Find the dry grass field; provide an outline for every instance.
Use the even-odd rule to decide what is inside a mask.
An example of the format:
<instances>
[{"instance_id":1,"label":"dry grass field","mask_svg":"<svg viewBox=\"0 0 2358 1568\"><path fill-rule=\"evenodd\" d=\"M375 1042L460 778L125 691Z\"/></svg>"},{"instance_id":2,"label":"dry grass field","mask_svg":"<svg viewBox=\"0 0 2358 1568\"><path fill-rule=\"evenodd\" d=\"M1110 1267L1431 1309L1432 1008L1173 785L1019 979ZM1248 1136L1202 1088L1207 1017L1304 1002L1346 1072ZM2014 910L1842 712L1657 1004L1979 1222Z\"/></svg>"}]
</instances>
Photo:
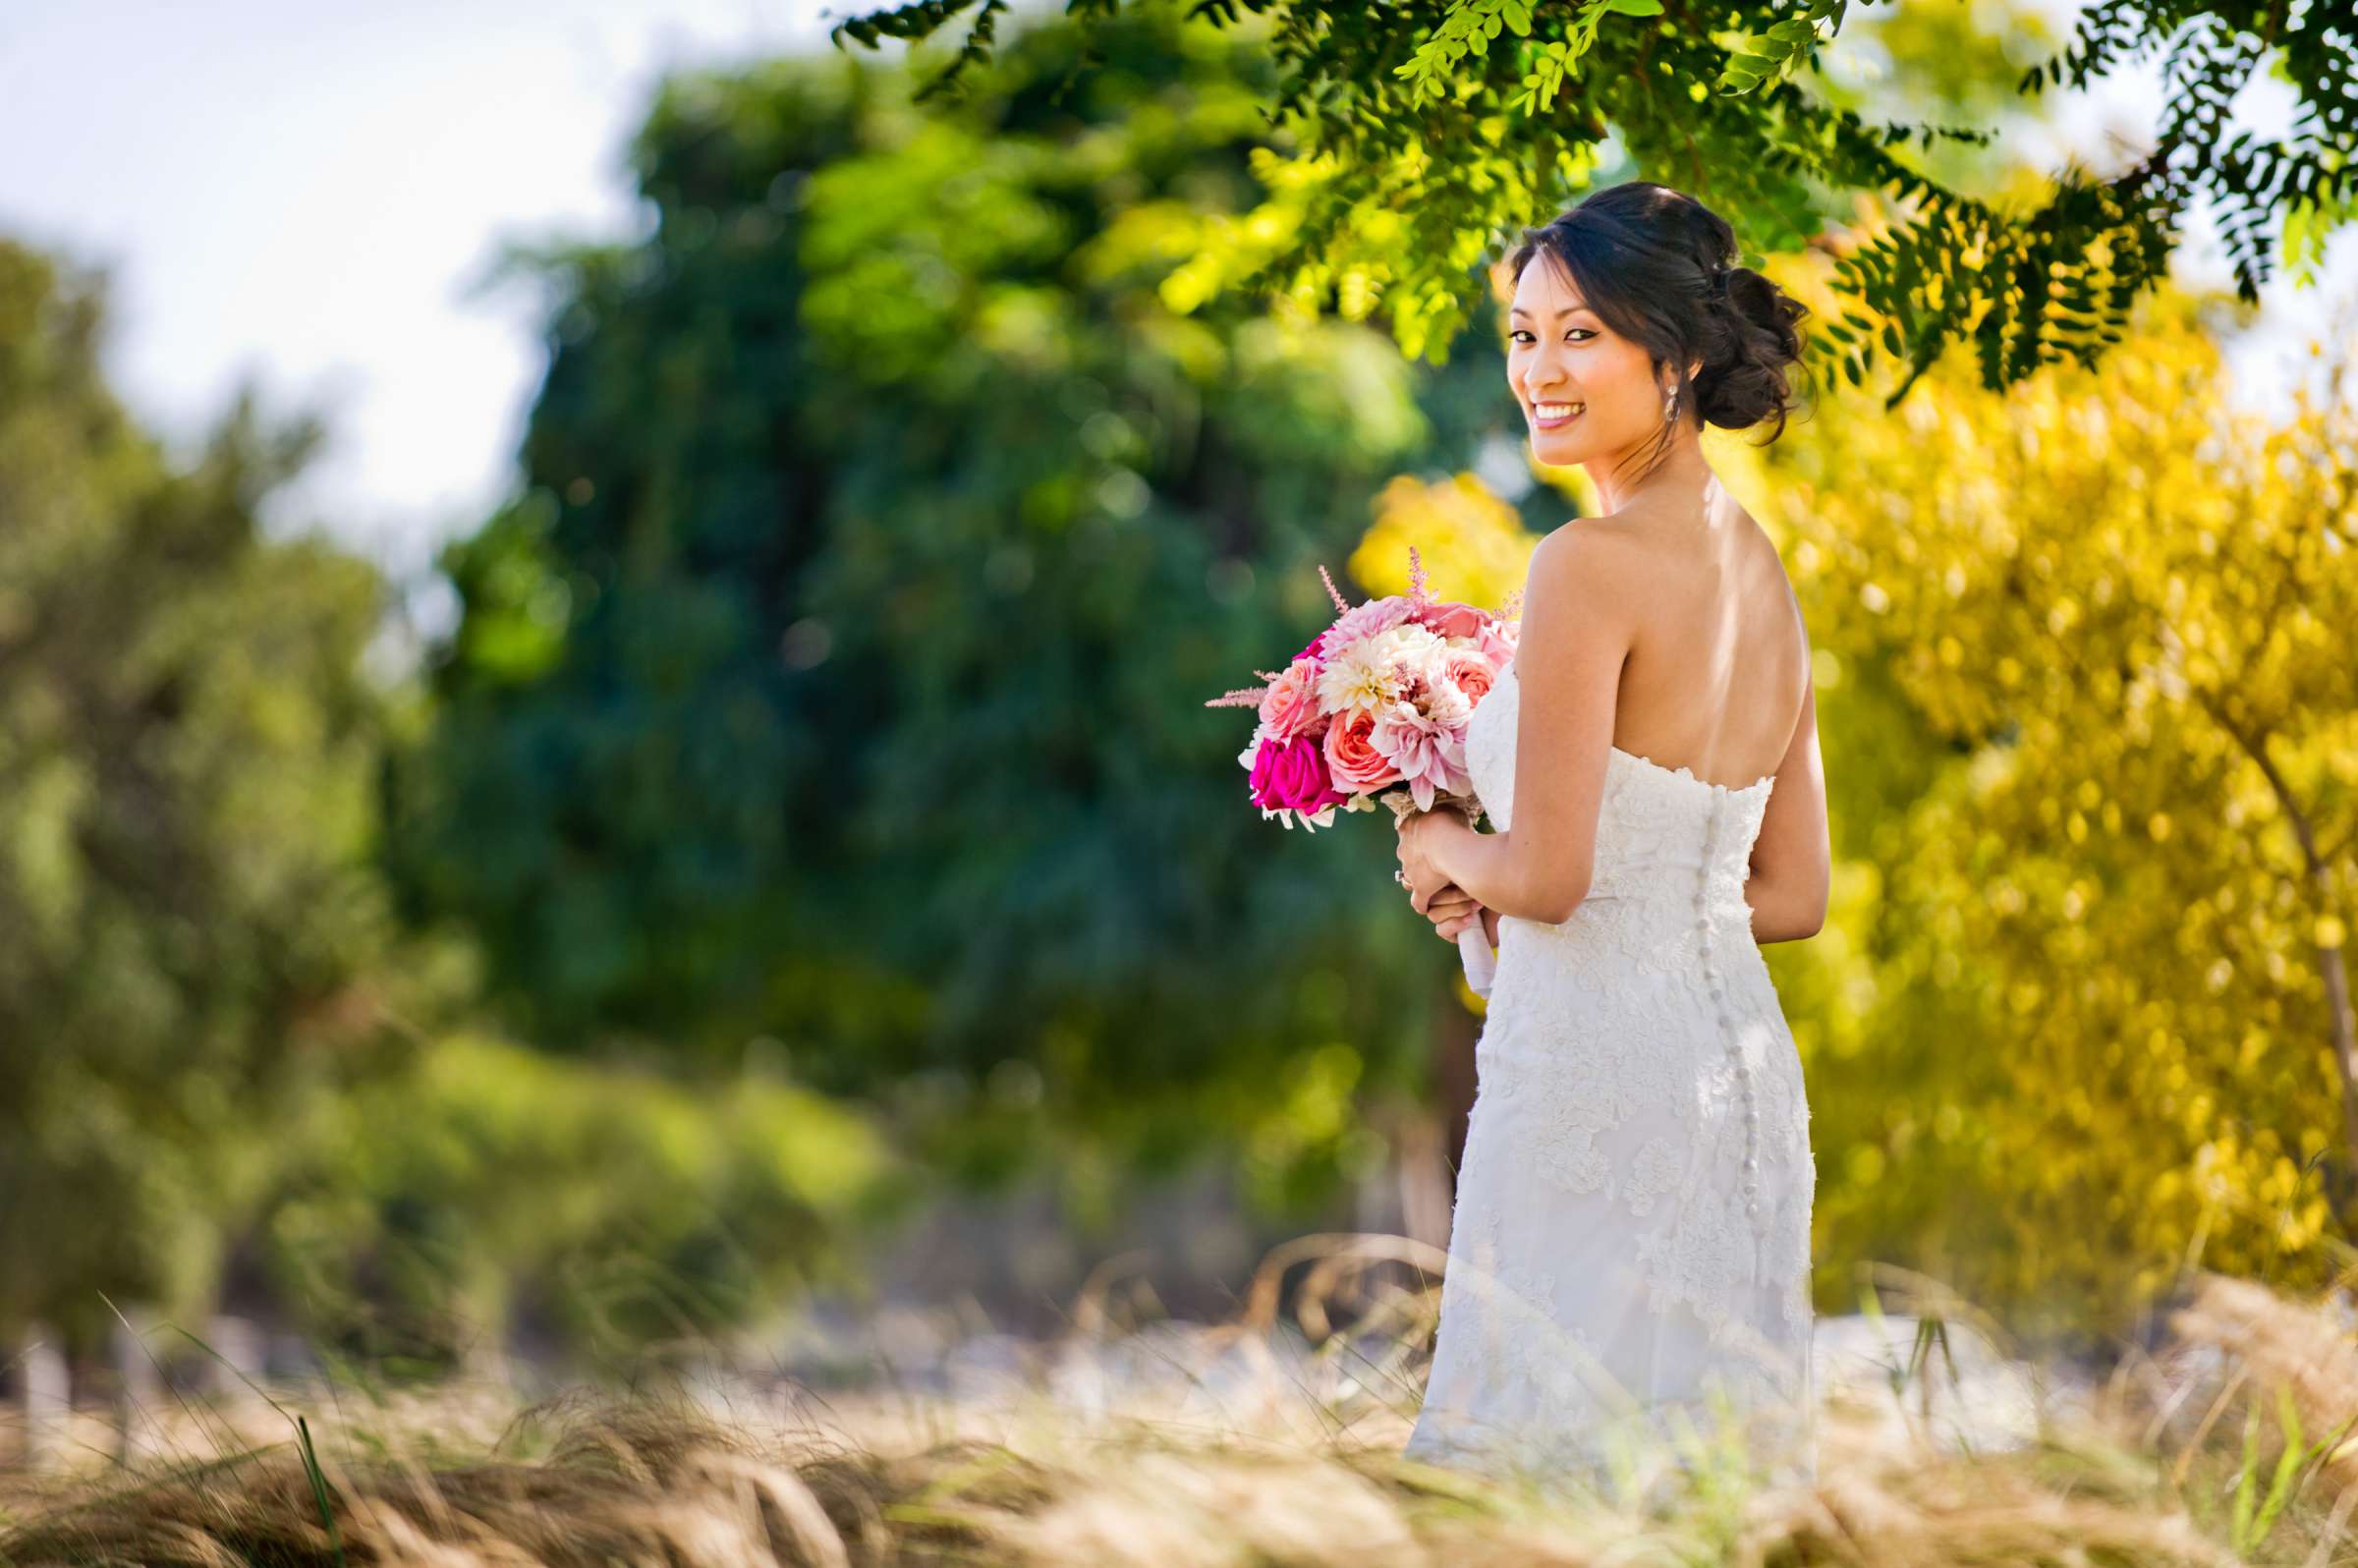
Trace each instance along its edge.
<instances>
[{"instance_id":1,"label":"dry grass field","mask_svg":"<svg viewBox=\"0 0 2358 1568\"><path fill-rule=\"evenodd\" d=\"M649 1390L578 1387L532 1403L484 1386L393 1392L326 1384L278 1386L245 1400L141 1411L139 1458L117 1465L109 1422L87 1412L56 1464L0 1471L0 1561L18 1568L64 1564L565 1566L970 1564L1306 1565L1766 1564L1955 1565L2358 1562L2346 1526L2358 1497L2358 1341L2334 1308L2204 1274L2168 1310L2159 1346L2065 1393L2032 1368L1956 1361L1964 1319L1916 1314L1911 1351L1855 1376L1821 1359L1820 1484L1808 1489L1755 1486L1736 1454L1705 1445L1603 1491L1424 1467L1399 1460L1422 1370L1405 1326L1388 1351L1362 1332L1330 1332L1316 1306L1274 1334L1263 1302L1220 1328L1116 1330L1084 1321L1092 1355L1065 1355L1047 1376L1016 1369L949 1395L875 1391L823 1395L787 1380L697 1373ZM1971 1407L2006 1388L2033 1392L1999 1419Z\"/></svg>"}]
</instances>

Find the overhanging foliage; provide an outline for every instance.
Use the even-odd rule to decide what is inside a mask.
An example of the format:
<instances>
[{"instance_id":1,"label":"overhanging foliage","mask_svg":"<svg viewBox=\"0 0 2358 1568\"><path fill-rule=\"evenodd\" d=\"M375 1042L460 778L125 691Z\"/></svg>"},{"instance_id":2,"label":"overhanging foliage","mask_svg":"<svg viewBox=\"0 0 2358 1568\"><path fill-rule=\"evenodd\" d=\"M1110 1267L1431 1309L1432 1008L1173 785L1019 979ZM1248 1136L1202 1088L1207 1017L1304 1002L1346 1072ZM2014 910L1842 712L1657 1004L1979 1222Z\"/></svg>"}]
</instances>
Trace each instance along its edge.
<instances>
[{"instance_id":1,"label":"overhanging foliage","mask_svg":"<svg viewBox=\"0 0 2358 1568\"><path fill-rule=\"evenodd\" d=\"M1942 139L1986 141L1987 130L1909 122L1878 124L1820 90L1819 63L1852 11L1847 1L1590 0L1548 7L1522 0L1342 6L1295 0L1200 0L1186 14L1224 28L1263 18L1283 76L1265 110L1287 144L1256 161L1269 196L1197 261L1198 288L1251 287L1358 319L1380 309L1404 352L1440 359L1486 289L1481 262L1501 237L1554 215L1619 148L1645 173L1712 202L1762 253L1815 241L1814 191L1867 193L1880 213L1841 257L1834 288L1842 307L1810 348L1858 385L1882 356L1907 364L1888 401L1895 404L1949 342L1969 340L1991 390L2067 359L2089 366L2122 335L2130 307L2165 273L2184 219L2208 200L2217 216L2241 297L2254 301L2281 255L2304 280L2358 198L2358 35L2347 5L2296 0L2105 1L2081 14L2069 48L2024 73L2022 93L2086 84L2161 50L2165 111L2148 151L2116 171L2068 168L2019 210L1944 185L1916 154ZM964 0L927 0L848 19L831 31L834 41L926 40L972 7ZM2231 101L2262 72L2290 86L2298 101L2284 137L2226 131ZM925 85L925 97L950 96L990 56L1004 0L984 0L956 55ZM1119 0L1072 0L1066 12L1095 30Z\"/></svg>"}]
</instances>

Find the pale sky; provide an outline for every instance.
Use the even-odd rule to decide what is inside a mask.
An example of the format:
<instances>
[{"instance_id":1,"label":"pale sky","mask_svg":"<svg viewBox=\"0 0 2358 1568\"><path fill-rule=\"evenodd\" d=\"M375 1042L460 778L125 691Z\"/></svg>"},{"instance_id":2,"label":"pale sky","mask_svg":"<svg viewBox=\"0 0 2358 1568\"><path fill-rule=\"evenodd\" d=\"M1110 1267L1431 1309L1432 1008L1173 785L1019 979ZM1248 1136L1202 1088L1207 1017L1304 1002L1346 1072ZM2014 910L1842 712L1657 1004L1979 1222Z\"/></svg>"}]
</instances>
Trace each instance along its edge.
<instances>
[{"instance_id":1,"label":"pale sky","mask_svg":"<svg viewBox=\"0 0 2358 1568\"><path fill-rule=\"evenodd\" d=\"M175 444L192 443L248 371L259 377L265 408L324 407L332 440L308 481L279 504L273 526L321 525L409 584L421 583L436 541L477 526L511 485L521 423L544 367L535 297L522 286L471 300L467 288L503 237L635 233L642 219L620 161L661 69L825 47L827 26L881 0L409 0L387 7L303 0L9 0L0 22L0 231L112 269L114 310L107 370L132 409ZM2327 286L2303 295L2276 287L2268 329L2234 351L2240 387L2270 400L2305 363L2305 338L2358 297L2358 243L2343 233ZM2063 124L2070 143L2095 147L2107 124L2131 136L2152 123L2156 93L2150 73L2076 107ZM2247 95L2257 122L2282 124L2281 88L2262 83ZM2221 275L2202 225L2180 275ZM448 605L418 606L432 623Z\"/></svg>"},{"instance_id":2,"label":"pale sky","mask_svg":"<svg viewBox=\"0 0 2358 1568\"><path fill-rule=\"evenodd\" d=\"M501 238L633 233L643 216L620 160L663 67L829 47L826 0L406 0L395 7L296 0L10 0L0 14L0 231L113 271L109 376L130 407L176 446L192 447L251 372L268 409L324 408L331 438L307 479L274 502L273 527L322 526L405 583L423 586L436 542L477 527L512 485L523 420L545 366L534 292L522 284L474 299L468 293ZM418 610L429 624L448 617L447 595L428 589Z\"/></svg>"}]
</instances>

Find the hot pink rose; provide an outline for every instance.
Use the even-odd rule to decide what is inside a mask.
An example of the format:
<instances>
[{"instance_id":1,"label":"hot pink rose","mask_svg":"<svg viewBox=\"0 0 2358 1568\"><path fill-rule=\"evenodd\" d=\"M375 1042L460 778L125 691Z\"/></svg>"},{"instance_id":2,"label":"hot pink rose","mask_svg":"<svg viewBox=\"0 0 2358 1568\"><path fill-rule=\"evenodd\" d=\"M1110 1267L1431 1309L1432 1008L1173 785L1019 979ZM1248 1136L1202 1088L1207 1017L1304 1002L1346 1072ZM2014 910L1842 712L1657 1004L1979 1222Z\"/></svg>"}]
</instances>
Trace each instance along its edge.
<instances>
[{"instance_id":1,"label":"hot pink rose","mask_svg":"<svg viewBox=\"0 0 2358 1568\"><path fill-rule=\"evenodd\" d=\"M1265 810L1288 810L1308 815L1349 798L1334 788L1319 739L1307 735L1288 741L1263 740L1251 776L1251 796L1255 804Z\"/></svg>"},{"instance_id":2,"label":"hot pink rose","mask_svg":"<svg viewBox=\"0 0 2358 1568\"><path fill-rule=\"evenodd\" d=\"M1313 728L1319 717L1317 690L1318 665L1310 660L1298 658L1271 683L1260 706L1259 716L1267 733L1282 742L1289 742Z\"/></svg>"},{"instance_id":3,"label":"hot pink rose","mask_svg":"<svg viewBox=\"0 0 2358 1568\"><path fill-rule=\"evenodd\" d=\"M1376 749L1372 739L1377 720L1376 714L1361 708L1336 715L1328 726L1323 743L1325 757L1335 781L1342 787L1364 793L1397 780L1401 775L1388 758Z\"/></svg>"}]
</instances>

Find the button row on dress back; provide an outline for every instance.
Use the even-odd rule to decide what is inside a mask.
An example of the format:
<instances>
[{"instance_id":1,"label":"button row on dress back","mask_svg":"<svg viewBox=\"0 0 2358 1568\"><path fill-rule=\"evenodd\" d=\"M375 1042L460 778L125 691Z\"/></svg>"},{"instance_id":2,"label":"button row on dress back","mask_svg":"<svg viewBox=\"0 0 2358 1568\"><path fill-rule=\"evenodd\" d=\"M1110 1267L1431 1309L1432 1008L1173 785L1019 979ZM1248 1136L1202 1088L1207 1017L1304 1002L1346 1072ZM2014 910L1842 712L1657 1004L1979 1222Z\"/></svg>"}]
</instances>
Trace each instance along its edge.
<instances>
[{"instance_id":1,"label":"button row on dress back","mask_svg":"<svg viewBox=\"0 0 2358 1568\"><path fill-rule=\"evenodd\" d=\"M1742 1175L1746 1216L1757 1219L1760 1213L1758 1110L1755 1089L1727 1004L1725 984L1712 966L1712 919L1710 903L1713 849L1716 837L1721 797L1715 793L1711 797L1696 893L1699 947L1709 996L1713 1005L1741 1092L1746 1128Z\"/></svg>"}]
</instances>

